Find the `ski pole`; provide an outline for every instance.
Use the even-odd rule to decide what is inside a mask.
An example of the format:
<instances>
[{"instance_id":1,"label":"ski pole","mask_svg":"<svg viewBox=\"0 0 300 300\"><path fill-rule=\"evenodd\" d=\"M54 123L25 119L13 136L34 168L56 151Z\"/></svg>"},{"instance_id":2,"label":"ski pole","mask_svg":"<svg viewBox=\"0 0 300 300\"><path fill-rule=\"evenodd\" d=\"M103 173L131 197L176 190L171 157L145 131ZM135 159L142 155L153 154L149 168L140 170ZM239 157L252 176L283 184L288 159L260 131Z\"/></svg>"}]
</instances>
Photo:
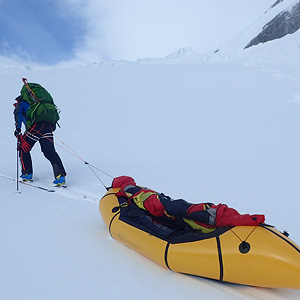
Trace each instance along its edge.
<instances>
[{"instance_id":1,"label":"ski pole","mask_svg":"<svg viewBox=\"0 0 300 300\"><path fill-rule=\"evenodd\" d=\"M17 175L16 181L16 185L17 193L21 193L19 191L19 154L18 156L19 152L18 154L19 150L18 152L19 144L19 136L17 139L17 150L16 148L17 158L16 162L17 164L17 170L16 174L17 172L16 177Z\"/></svg>"}]
</instances>

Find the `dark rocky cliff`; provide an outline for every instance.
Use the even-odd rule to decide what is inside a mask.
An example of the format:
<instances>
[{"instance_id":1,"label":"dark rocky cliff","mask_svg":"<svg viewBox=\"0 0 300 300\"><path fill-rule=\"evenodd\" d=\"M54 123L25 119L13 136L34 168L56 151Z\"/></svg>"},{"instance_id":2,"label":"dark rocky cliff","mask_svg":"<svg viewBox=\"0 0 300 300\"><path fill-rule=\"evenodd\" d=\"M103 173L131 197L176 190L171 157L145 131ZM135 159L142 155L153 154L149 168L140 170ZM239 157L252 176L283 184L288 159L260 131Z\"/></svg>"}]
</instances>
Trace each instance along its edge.
<instances>
[{"instance_id":1,"label":"dark rocky cliff","mask_svg":"<svg viewBox=\"0 0 300 300\"><path fill-rule=\"evenodd\" d=\"M290 10L286 10L280 13L263 27L261 32L246 45L245 49L258 44L281 38L288 34L292 34L297 31L300 27L300 1L297 2L299 3L295 3ZM278 4L284 0L277 0L272 7L276 6Z\"/></svg>"}]
</instances>

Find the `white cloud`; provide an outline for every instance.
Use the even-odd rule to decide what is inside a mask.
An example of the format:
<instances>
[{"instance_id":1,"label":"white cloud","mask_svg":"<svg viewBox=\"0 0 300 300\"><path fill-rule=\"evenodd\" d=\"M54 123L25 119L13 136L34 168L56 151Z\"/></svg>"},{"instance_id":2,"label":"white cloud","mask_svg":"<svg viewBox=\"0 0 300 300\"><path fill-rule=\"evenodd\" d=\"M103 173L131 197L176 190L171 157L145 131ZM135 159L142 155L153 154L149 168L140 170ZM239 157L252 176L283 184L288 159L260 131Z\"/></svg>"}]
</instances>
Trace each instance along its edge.
<instances>
[{"instance_id":1,"label":"white cloud","mask_svg":"<svg viewBox=\"0 0 300 300\"><path fill-rule=\"evenodd\" d=\"M192 47L197 51L216 48L253 22L258 17L272 4L275 0L253 0L249 1L231 0L163 0L112 0L108 1L98 0L66 0L76 12L86 19L87 33L83 42L77 50L77 57L87 61L98 61L102 59L127 59L134 60L141 57L162 57L182 47Z\"/></svg>"},{"instance_id":2,"label":"white cloud","mask_svg":"<svg viewBox=\"0 0 300 300\"><path fill-rule=\"evenodd\" d=\"M78 45L77 49L74 50L76 57L80 60L88 62L94 61L98 61L109 58L109 54L110 49L106 43L106 38L104 32L104 22L107 14L106 11L106 1L96 0L65 0L60 2L61 6L61 13L64 13L64 7L68 6L68 10L71 10L76 16L84 20L86 34L85 36Z\"/></svg>"}]
</instances>

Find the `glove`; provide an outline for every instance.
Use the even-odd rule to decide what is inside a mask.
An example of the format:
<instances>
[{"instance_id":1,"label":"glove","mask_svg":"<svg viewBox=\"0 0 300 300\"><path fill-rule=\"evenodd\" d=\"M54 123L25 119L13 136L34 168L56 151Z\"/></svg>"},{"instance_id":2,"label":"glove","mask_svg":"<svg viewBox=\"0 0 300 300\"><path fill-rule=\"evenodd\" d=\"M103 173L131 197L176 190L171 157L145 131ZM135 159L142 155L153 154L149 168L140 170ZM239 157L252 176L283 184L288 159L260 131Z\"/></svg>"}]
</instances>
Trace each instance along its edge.
<instances>
[{"instance_id":1,"label":"glove","mask_svg":"<svg viewBox=\"0 0 300 300\"><path fill-rule=\"evenodd\" d=\"M30 145L25 139L23 136L24 135L19 135L20 137L20 144L19 148L21 148L18 150L22 150L26 153L30 151L31 150L31 146Z\"/></svg>"},{"instance_id":2,"label":"glove","mask_svg":"<svg viewBox=\"0 0 300 300\"><path fill-rule=\"evenodd\" d=\"M15 137L18 137L20 135L21 131L21 129L20 128L16 128L14 132Z\"/></svg>"}]
</instances>

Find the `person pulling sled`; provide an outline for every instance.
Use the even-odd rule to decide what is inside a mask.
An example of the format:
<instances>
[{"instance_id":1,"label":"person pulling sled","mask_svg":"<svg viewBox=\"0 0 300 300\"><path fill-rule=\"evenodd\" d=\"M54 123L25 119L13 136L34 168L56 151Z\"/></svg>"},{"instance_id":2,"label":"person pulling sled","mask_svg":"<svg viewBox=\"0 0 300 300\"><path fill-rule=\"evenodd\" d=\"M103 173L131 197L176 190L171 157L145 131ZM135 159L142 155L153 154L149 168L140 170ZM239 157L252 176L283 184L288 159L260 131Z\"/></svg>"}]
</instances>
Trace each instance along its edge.
<instances>
[{"instance_id":1,"label":"person pulling sled","mask_svg":"<svg viewBox=\"0 0 300 300\"><path fill-rule=\"evenodd\" d=\"M18 148L22 169L22 181L33 181L33 169L31 156L30 152L36 142L39 142L45 158L49 160L52 166L54 175L54 180L53 182L55 186L66 186L66 173L61 158L55 150L53 132L56 128L57 121L59 120L59 113L50 94L41 85L34 83L28 83L26 78L22 78L24 84L19 95L15 100L16 100L14 112L15 125L16 127L14 133L18 140ZM22 122L25 126L25 132L21 134Z\"/></svg>"}]
</instances>

